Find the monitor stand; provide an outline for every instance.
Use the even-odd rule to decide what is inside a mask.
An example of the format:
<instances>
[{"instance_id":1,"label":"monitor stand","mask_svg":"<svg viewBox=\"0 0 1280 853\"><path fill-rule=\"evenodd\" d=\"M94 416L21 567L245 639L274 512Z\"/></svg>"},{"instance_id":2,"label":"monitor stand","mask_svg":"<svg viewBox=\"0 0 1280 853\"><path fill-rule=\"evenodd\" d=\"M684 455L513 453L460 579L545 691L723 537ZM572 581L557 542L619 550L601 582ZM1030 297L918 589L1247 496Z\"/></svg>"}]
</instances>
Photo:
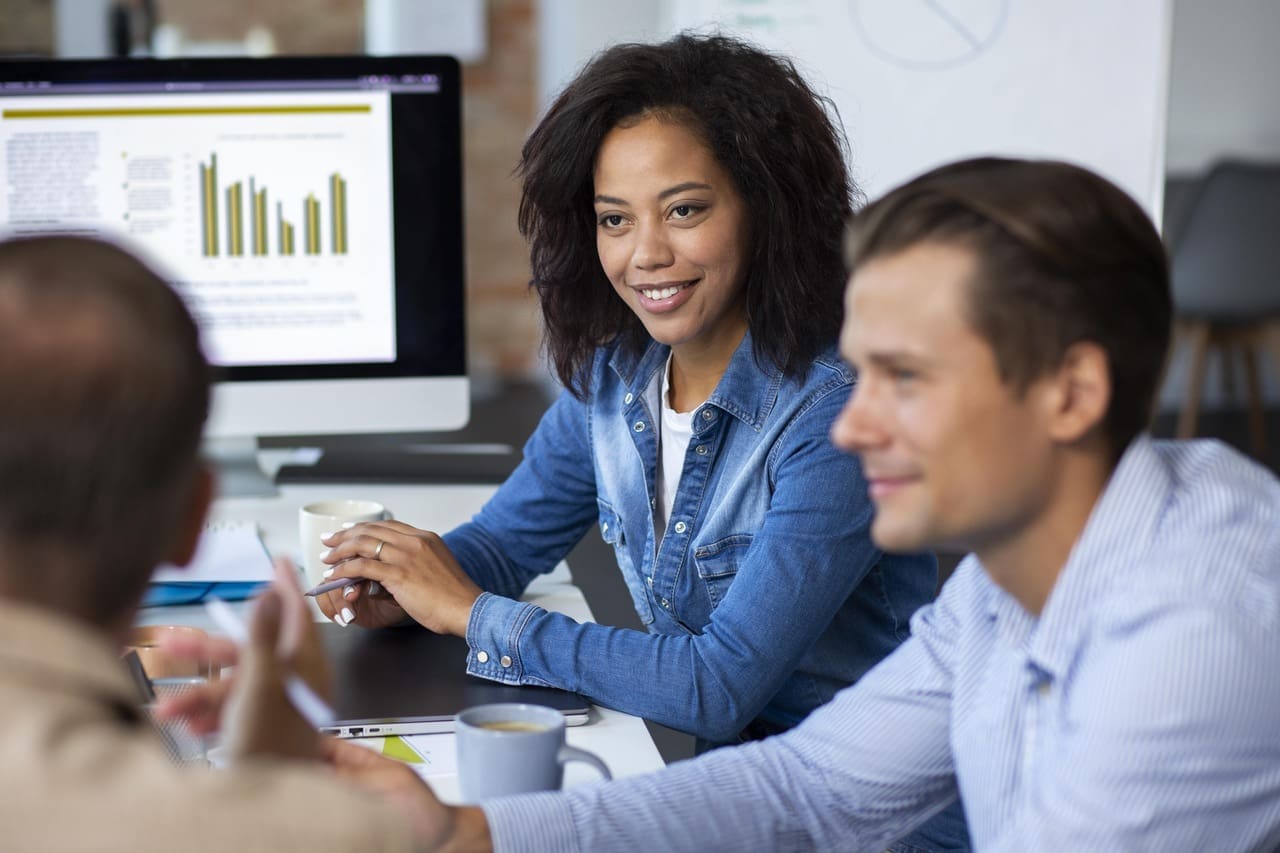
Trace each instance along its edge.
<instances>
[{"instance_id":1,"label":"monitor stand","mask_svg":"<svg viewBox=\"0 0 1280 853\"><path fill-rule=\"evenodd\" d=\"M215 491L218 498L261 497L273 497L279 494L273 478L262 469L258 456L258 440L253 437L234 437L230 438L205 438L202 444L202 455L215 471L217 481Z\"/></svg>"}]
</instances>

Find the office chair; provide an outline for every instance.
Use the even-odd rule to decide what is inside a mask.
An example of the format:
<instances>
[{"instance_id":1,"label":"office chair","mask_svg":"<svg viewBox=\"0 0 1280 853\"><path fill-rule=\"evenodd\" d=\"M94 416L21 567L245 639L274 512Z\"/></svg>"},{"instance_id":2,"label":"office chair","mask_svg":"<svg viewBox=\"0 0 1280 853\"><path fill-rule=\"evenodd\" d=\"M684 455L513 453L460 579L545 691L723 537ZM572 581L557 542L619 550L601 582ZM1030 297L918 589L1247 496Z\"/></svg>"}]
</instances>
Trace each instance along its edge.
<instances>
[{"instance_id":1,"label":"office chair","mask_svg":"<svg viewBox=\"0 0 1280 853\"><path fill-rule=\"evenodd\" d=\"M1175 318L1174 345L1189 345L1191 356L1187 390L1176 428L1179 439L1194 436L1208 349L1216 349L1221 359L1225 392L1234 396L1233 352L1243 356L1249 408L1249 427L1254 456L1263 460L1266 452L1265 426L1257 365L1257 350L1275 343L1273 336L1280 332L1280 164L1255 164L1227 161L1213 166L1191 204L1185 225L1172 249L1171 268Z\"/></svg>"}]
</instances>

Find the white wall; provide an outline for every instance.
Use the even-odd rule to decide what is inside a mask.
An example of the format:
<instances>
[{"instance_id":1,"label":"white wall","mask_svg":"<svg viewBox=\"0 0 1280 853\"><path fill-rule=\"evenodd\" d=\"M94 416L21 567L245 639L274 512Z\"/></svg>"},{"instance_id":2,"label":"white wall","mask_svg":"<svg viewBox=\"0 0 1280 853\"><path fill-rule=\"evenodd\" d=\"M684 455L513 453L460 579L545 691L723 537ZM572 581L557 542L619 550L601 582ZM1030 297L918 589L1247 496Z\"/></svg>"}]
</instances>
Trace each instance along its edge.
<instances>
[{"instance_id":1,"label":"white wall","mask_svg":"<svg viewBox=\"0 0 1280 853\"><path fill-rule=\"evenodd\" d=\"M365 0L365 48L368 53L378 55L411 53L434 54L451 54L465 64L482 61L487 51L486 0Z\"/></svg>"},{"instance_id":2,"label":"white wall","mask_svg":"<svg viewBox=\"0 0 1280 853\"><path fill-rule=\"evenodd\" d=\"M630 41L651 41L662 38L665 34L659 27L661 3L645 2L622 2L618 0L540 0L536 3L538 27L539 60L537 85L539 114L548 106L555 96L593 54L612 44Z\"/></svg>"},{"instance_id":3,"label":"white wall","mask_svg":"<svg viewBox=\"0 0 1280 853\"><path fill-rule=\"evenodd\" d=\"M1174 0L1167 151L1167 170L1172 174L1199 173L1218 157L1227 155L1280 160L1280 6L1278 0Z\"/></svg>"},{"instance_id":4,"label":"white wall","mask_svg":"<svg viewBox=\"0 0 1280 853\"><path fill-rule=\"evenodd\" d=\"M92 58L110 56L111 49L108 22L111 0L54 0L55 56L59 58Z\"/></svg>"}]
</instances>

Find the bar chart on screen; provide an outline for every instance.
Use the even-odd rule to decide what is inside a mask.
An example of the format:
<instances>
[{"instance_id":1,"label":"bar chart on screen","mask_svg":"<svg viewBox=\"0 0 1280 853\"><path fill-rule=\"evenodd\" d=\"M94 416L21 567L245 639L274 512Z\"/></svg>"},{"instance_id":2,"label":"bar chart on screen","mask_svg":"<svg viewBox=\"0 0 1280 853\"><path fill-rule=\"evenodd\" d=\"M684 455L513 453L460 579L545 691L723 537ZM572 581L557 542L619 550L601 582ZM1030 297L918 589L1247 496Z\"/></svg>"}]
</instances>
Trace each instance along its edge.
<instances>
[{"instance_id":1,"label":"bar chart on screen","mask_svg":"<svg viewBox=\"0 0 1280 853\"><path fill-rule=\"evenodd\" d=\"M19 104L0 104L0 144L5 152L0 217L16 232L68 231L121 240L148 259L167 276L200 320L209 357L219 365L323 362L331 358L334 335L342 335L354 360L389 361L395 358L394 275L389 101L385 91L274 92L202 92L183 95L122 94L111 98L26 98Z\"/></svg>"},{"instance_id":2,"label":"bar chart on screen","mask_svg":"<svg viewBox=\"0 0 1280 853\"><path fill-rule=\"evenodd\" d=\"M247 254L257 257L293 257L300 251L308 255L322 255L322 227L327 224L327 252L332 255L348 255L347 182L342 173L336 171L312 183L328 185L327 209L322 219L322 203L314 192L308 192L304 198L291 200L287 215L285 202L269 191L268 183L250 173L246 190L244 178L224 184L218 183L218 154L212 151L206 161L199 162L199 228L202 257L243 257ZM220 232L220 207L225 210L225 232ZM299 230L302 235L301 246L298 239Z\"/></svg>"}]
</instances>

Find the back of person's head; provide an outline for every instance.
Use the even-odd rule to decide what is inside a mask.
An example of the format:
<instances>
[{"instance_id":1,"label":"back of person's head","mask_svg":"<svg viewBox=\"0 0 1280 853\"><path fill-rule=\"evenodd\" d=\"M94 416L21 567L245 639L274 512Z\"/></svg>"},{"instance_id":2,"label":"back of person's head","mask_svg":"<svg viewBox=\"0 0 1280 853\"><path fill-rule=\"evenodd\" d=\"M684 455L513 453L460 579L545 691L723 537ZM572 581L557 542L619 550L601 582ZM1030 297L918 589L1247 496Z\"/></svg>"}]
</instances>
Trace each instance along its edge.
<instances>
[{"instance_id":1,"label":"back of person's head","mask_svg":"<svg viewBox=\"0 0 1280 853\"><path fill-rule=\"evenodd\" d=\"M1158 233L1138 204L1116 186L1086 169L1060 162L981 158L943 166L908 182L862 210L850 230L847 261L851 267L928 242L958 245L973 251L977 266L969 288L969 323L992 347L1001 377L1019 391L1060 365L1069 347L1085 340L1099 345L1106 354L1111 385L1110 401L1101 432L1115 458L1148 423L1168 349L1172 310L1166 254Z\"/></svg>"},{"instance_id":2,"label":"back of person's head","mask_svg":"<svg viewBox=\"0 0 1280 853\"><path fill-rule=\"evenodd\" d=\"M801 373L814 354L837 337L843 284L842 235L855 192L845 162L845 142L828 101L815 93L789 60L726 36L682 34L660 44L619 44L596 55L558 97L524 145L519 171L524 183L518 225L531 244L532 283L541 299L549 350L562 382L582 394L578 374L598 346L615 340L635 352L648 341L640 321L614 293L598 261L593 200L594 167L603 138L615 127L628 127L650 117L680 125L702 140L731 178L747 212L751 232L746 287L747 312L756 352L793 375Z\"/></svg>"},{"instance_id":3,"label":"back of person's head","mask_svg":"<svg viewBox=\"0 0 1280 853\"><path fill-rule=\"evenodd\" d=\"M39 604L96 624L109 624L135 607L151 570L166 555L191 507L188 498L198 469L198 446L208 407L208 368L199 347L196 326L178 296L155 273L121 249L102 242L70 237L45 237L0 243L0 420L0 596Z\"/></svg>"}]
</instances>

